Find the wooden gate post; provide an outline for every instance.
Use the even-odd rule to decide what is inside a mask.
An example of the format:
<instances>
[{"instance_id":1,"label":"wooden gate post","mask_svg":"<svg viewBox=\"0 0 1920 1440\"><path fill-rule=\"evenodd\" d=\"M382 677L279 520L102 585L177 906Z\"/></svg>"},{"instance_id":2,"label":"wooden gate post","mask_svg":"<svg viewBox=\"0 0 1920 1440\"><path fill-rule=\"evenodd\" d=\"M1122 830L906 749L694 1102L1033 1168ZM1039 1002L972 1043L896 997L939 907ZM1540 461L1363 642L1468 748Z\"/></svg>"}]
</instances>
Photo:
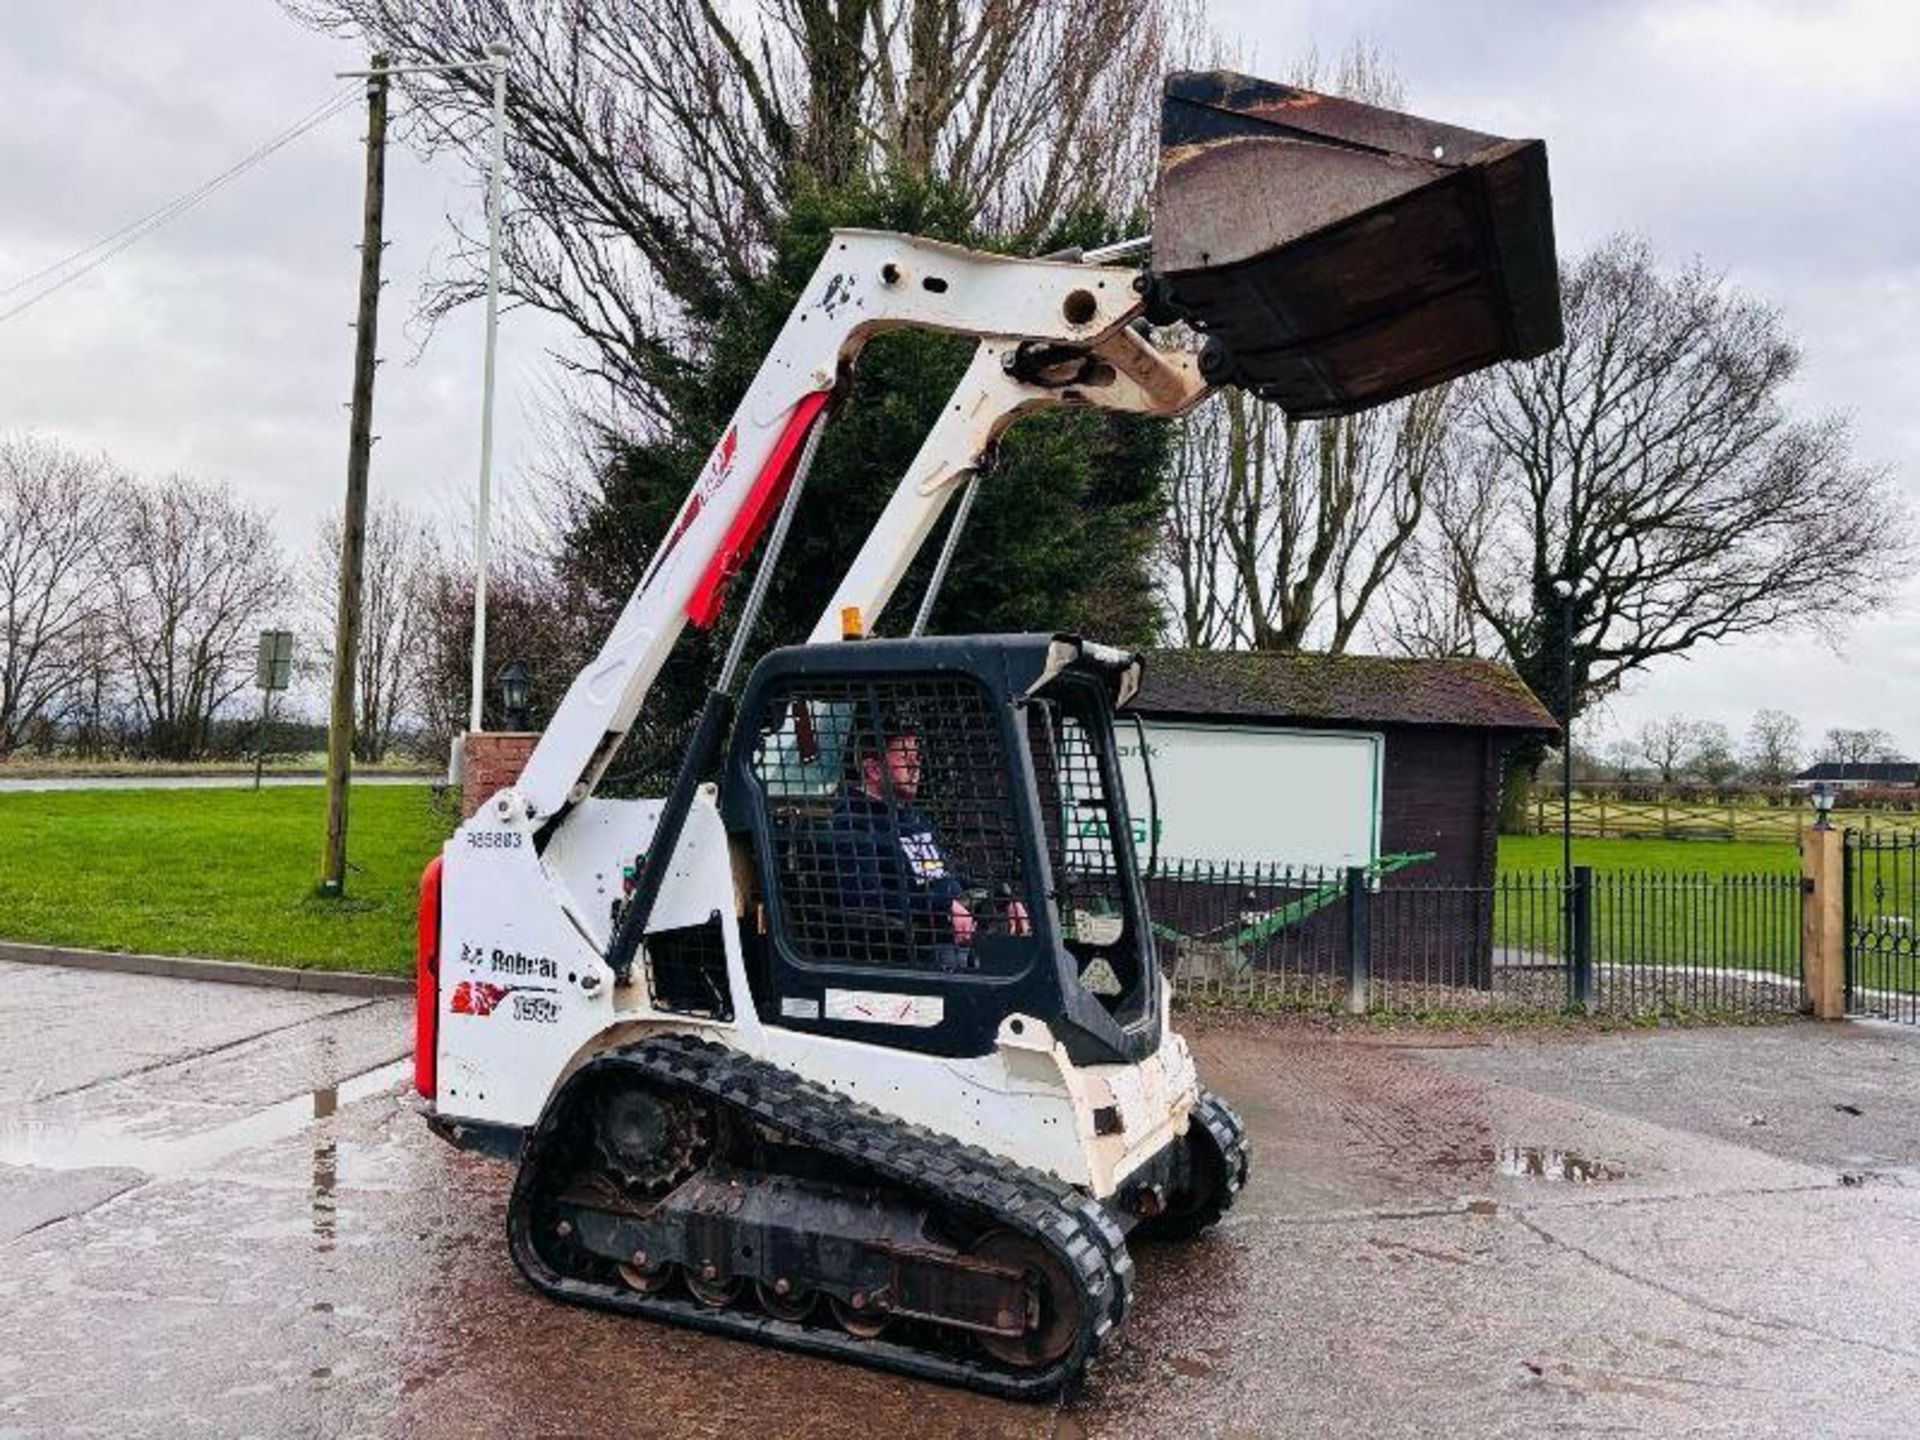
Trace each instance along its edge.
<instances>
[{"instance_id":1,"label":"wooden gate post","mask_svg":"<svg viewBox=\"0 0 1920 1440\"><path fill-rule=\"evenodd\" d=\"M1818 1019L1838 1020L1845 1017L1844 831L1817 827L1804 832L1801 842L1803 893L1801 945L1805 1007Z\"/></svg>"}]
</instances>

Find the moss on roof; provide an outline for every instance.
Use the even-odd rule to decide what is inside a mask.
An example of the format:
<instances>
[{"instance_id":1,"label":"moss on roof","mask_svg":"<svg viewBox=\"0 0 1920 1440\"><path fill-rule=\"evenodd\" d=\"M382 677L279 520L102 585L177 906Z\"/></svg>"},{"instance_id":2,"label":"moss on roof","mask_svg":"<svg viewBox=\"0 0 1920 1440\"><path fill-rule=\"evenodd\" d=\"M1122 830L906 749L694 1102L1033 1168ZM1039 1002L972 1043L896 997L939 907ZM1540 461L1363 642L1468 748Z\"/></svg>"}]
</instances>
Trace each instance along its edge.
<instances>
[{"instance_id":1,"label":"moss on roof","mask_svg":"<svg viewBox=\"0 0 1920 1440\"><path fill-rule=\"evenodd\" d=\"M1467 657L1427 659L1307 652L1257 652L1166 649L1148 652L1144 686L1134 708L1146 714L1298 721L1436 725L1550 731L1557 728L1550 714L1511 667L1493 661Z\"/></svg>"}]
</instances>

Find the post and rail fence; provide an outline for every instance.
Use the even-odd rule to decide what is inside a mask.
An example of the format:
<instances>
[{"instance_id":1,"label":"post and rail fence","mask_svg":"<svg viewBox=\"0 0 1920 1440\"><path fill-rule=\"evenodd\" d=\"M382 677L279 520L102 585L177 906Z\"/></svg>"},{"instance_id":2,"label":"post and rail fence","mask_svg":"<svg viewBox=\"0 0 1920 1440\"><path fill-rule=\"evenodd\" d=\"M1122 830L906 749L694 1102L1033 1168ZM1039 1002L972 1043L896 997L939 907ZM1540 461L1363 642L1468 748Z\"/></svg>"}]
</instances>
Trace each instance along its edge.
<instances>
[{"instance_id":1,"label":"post and rail fence","mask_svg":"<svg viewBox=\"0 0 1920 1440\"><path fill-rule=\"evenodd\" d=\"M1709 840L1801 844L1817 822L1802 793L1773 789L1725 790L1636 786L1576 787L1568 810L1572 835L1592 839ZM1839 794L1830 822L1837 827L1866 834L1902 834L1920 825L1920 790L1885 790ZM1561 798L1536 787L1526 802L1521 823L1530 834L1558 833L1561 822Z\"/></svg>"}]
</instances>

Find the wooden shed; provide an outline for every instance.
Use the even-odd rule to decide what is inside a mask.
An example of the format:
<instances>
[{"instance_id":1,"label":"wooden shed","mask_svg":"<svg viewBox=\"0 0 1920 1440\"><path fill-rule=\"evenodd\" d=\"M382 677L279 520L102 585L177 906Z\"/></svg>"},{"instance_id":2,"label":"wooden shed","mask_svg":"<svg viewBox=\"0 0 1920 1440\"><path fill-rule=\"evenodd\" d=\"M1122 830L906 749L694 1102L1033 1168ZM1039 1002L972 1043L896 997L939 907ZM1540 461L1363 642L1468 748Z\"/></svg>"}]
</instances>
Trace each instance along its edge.
<instances>
[{"instance_id":1,"label":"wooden shed","mask_svg":"<svg viewBox=\"0 0 1920 1440\"><path fill-rule=\"evenodd\" d=\"M1405 872L1409 878L1491 883L1494 875L1502 768L1508 748L1527 737L1558 733L1552 717L1511 667L1475 658L1419 659L1358 655L1165 649L1149 652L1142 691L1132 707L1147 721L1299 733L1358 732L1380 737L1377 849L1381 855L1432 852L1432 858Z\"/></svg>"}]
</instances>

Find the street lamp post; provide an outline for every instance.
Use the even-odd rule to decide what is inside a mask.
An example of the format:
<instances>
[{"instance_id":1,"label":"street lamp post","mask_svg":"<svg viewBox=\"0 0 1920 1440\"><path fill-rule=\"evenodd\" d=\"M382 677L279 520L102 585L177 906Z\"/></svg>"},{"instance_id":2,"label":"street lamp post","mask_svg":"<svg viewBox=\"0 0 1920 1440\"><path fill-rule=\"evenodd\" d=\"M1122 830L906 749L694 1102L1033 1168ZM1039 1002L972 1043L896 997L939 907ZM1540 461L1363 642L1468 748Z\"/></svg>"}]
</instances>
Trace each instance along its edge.
<instances>
[{"instance_id":1,"label":"street lamp post","mask_svg":"<svg viewBox=\"0 0 1920 1440\"><path fill-rule=\"evenodd\" d=\"M504 159L505 106L508 45L496 39L486 47L494 74L492 147L488 202L489 255L486 300L486 332L483 375L479 491L476 521L476 557L474 631L472 651L470 729L476 732L482 728L482 719L490 529L490 503L499 293L501 212Z\"/></svg>"},{"instance_id":2,"label":"street lamp post","mask_svg":"<svg viewBox=\"0 0 1920 1440\"><path fill-rule=\"evenodd\" d=\"M1573 650L1575 588L1571 580L1563 577L1555 580L1551 586L1560 603L1562 634L1562 784L1561 829L1562 835L1563 879L1570 883L1572 872L1571 821L1571 798L1573 758L1573 711L1574 677Z\"/></svg>"},{"instance_id":3,"label":"street lamp post","mask_svg":"<svg viewBox=\"0 0 1920 1440\"><path fill-rule=\"evenodd\" d=\"M1553 581L1552 588L1560 603L1562 663L1561 685L1562 715L1561 833L1563 873L1563 949L1571 987L1569 1002L1577 1005L1582 999L1578 970L1582 959L1576 955L1577 934L1575 880L1572 862L1571 806L1573 755L1574 668L1573 649L1575 587L1571 578L1564 576Z\"/></svg>"}]
</instances>

